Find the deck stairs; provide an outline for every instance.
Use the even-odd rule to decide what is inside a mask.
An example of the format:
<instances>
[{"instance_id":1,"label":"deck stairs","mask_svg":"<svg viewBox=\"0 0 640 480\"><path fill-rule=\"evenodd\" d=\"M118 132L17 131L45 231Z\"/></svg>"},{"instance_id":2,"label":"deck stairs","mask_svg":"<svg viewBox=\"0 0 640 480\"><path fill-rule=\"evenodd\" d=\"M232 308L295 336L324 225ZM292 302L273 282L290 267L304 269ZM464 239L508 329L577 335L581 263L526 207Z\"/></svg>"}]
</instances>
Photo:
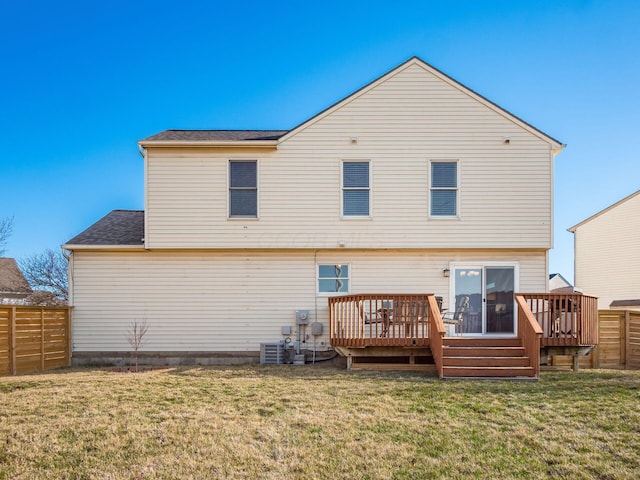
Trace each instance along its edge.
<instances>
[{"instance_id":1,"label":"deck stairs","mask_svg":"<svg viewBox=\"0 0 640 480\"><path fill-rule=\"evenodd\" d=\"M442 351L443 379L461 379L465 378L482 379L537 380L535 369L531 364L530 358L525 354L525 350L519 338L459 338L449 337L443 339L443 347Z\"/></svg>"}]
</instances>

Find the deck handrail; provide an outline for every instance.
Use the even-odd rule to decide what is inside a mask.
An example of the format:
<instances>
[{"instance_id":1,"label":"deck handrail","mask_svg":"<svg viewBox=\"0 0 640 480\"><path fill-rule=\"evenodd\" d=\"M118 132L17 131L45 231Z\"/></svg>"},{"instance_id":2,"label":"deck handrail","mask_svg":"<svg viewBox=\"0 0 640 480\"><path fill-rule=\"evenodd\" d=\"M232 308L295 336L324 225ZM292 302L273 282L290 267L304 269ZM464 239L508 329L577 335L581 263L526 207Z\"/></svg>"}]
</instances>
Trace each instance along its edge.
<instances>
[{"instance_id":1,"label":"deck handrail","mask_svg":"<svg viewBox=\"0 0 640 480\"><path fill-rule=\"evenodd\" d=\"M430 337L430 347L439 378L443 378L443 339L446 333L445 325L444 325L436 299L434 295L428 295L428 314Z\"/></svg>"},{"instance_id":2,"label":"deck handrail","mask_svg":"<svg viewBox=\"0 0 640 480\"><path fill-rule=\"evenodd\" d=\"M330 342L333 346L354 347L389 346L429 346L429 329L430 323L428 319L430 311L438 311L437 303L433 294L354 294L328 297ZM436 306L432 308L429 300L432 296Z\"/></svg>"},{"instance_id":3,"label":"deck handrail","mask_svg":"<svg viewBox=\"0 0 640 480\"><path fill-rule=\"evenodd\" d=\"M516 295L515 299L518 306L518 334L521 340L526 355L530 361L530 365L534 370L534 377L538 377L540 369L540 342L544 332L536 319L533 315L529 306L522 295Z\"/></svg>"},{"instance_id":4,"label":"deck handrail","mask_svg":"<svg viewBox=\"0 0 640 480\"><path fill-rule=\"evenodd\" d=\"M520 293L539 324L543 331L542 346L594 346L598 344L597 309L597 297L577 292L571 293Z\"/></svg>"}]
</instances>

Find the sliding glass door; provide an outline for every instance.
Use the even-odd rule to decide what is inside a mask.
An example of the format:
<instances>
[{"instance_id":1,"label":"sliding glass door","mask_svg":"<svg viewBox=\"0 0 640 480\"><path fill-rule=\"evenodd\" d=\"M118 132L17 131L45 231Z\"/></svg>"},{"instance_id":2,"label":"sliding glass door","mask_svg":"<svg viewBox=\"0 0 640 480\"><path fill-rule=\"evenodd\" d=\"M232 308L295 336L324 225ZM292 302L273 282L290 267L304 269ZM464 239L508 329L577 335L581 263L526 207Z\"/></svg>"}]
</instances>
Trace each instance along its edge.
<instances>
[{"instance_id":1,"label":"sliding glass door","mask_svg":"<svg viewBox=\"0 0 640 480\"><path fill-rule=\"evenodd\" d=\"M453 293L450 310L462 315L463 321L460 329L463 334L477 335L484 334L515 334L514 295L516 290L517 274L517 265L488 264L456 265L452 266Z\"/></svg>"}]
</instances>

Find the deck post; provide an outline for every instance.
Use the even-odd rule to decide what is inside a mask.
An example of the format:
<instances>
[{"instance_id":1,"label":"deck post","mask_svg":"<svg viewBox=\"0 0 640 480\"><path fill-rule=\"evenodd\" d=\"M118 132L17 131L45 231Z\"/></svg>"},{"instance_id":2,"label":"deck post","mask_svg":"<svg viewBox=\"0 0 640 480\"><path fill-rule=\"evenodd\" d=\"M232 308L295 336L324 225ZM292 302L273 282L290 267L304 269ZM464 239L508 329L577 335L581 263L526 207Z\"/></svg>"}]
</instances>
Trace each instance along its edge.
<instances>
[{"instance_id":1,"label":"deck post","mask_svg":"<svg viewBox=\"0 0 640 480\"><path fill-rule=\"evenodd\" d=\"M577 354L573 355L573 370L574 372L578 372L579 368L579 356L580 355Z\"/></svg>"},{"instance_id":2,"label":"deck post","mask_svg":"<svg viewBox=\"0 0 640 480\"><path fill-rule=\"evenodd\" d=\"M350 371L352 370L352 365L353 361L352 356L350 353L347 357L347 370Z\"/></svg>"}]
</instances>

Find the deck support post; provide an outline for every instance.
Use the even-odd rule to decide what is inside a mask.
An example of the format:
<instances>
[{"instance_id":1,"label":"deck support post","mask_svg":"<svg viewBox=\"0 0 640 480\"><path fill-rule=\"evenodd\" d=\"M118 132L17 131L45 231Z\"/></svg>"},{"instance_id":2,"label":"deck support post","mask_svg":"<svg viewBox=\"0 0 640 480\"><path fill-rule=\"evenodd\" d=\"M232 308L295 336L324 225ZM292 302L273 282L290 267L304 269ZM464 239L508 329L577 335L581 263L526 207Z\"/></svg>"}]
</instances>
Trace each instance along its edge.
<instances>
[{"instance_id":1,"label":"deck support post","mask_svg":"<svg viewBox=\"0 0 640 480\"><path fill-rule=\"evenodd\" d=\"M577 354L576 353L573 357L573 371L576 372L579 370L579 355Z\"/></svg>"},{"instance_id":2,"label":"deck support post","mask_svg":"<svg viewBox=\"0 0 640 480\"><path fill-rule=\"evenodd\" d=\"M351 371L353 362L352 356L350 353L347 357L347 370L350 371Z\"/></svg>"}]
</instances>

